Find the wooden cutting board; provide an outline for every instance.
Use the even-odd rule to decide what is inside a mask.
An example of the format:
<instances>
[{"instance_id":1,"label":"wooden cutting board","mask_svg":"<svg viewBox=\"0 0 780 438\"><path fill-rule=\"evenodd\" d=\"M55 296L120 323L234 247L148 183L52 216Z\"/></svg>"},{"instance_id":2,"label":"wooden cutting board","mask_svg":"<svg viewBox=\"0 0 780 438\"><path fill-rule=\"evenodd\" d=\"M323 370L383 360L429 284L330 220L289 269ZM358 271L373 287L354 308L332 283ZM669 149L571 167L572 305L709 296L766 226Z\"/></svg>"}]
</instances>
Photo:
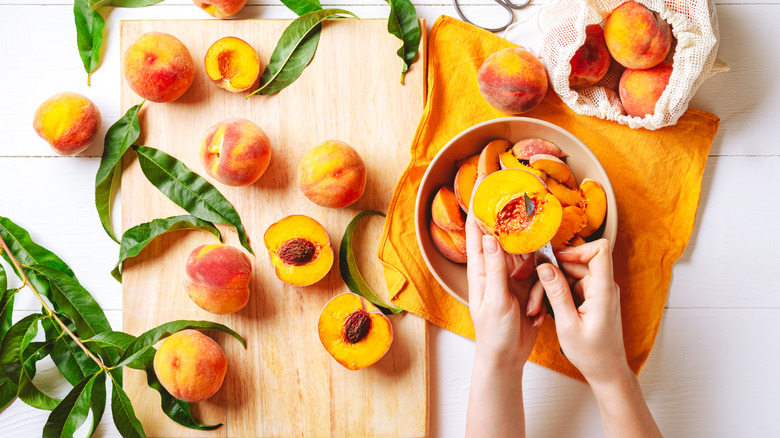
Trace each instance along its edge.
<instances>
[{"instance_id":1,"label":"wooden cutting board","mask_svg":"<svg viewBox=\"0 0 780 438\"><path fill-rule=\"evenodd\" d=\"M125 263L123 290L123 322L125 331L136 335L164 322L180 319L203 319L224 323L244 336L248 344L245 351L236 340L220 334L214 335L228 356L228 374L218 394L193 408L197 419L206 423L224 422L223 428L208 432L189 430L168 419L160 410L158 394L146 386L144 373L128 369L125 387L149 436L252 436L313 437L426 436L428 432L428 333L425 321L409 313L391 317L395 337L389 352L376 365L360 371L348 371L330 357L320 343L316 330L319 311L332 296L348 291L340 277L337 262L323 281L308 287L289 286L276 279L261 237L270 224L290 214L308 214L327 229L335 250L350 219L363 209L387 210L396 181L410 159L409 148L424 104L425 42L420 47L420 55L405 78L405 85L399 83L401 61L396 55L400 42L386 32L386 20L352 20L325 21L315 59L295 83L273 96L254 96L245 100L246 93L229 93L215 86L205 75L202 61L208 47L221 36L238 36L254 46L264 66L289 20L121 21L121 54L143 32L161 31L173 34L187 46L195 61L196 77L191 89L176 101L164 104L147 103L141 113L141 144L159 148L185 162L188 167L208 178L198 159L198 148L207 128L226 118L244 117L258 124L272 139L272 156L269 168L259 181L249 187L231 188L209 178L239 212L256 253L250 301L240 313L223 316L210 314L195 306L183 289L184 262L189 252L200 244L216 242L212 235L197 231L174 232L160 238L134 260ZM353 146L365 160L368 174L366 192L358 202L344 209L327 209L309 202L296 187L296 165L306 150L328 139L339 139ZM121 192L123 229L157 218L184 213L146 181L133 154L127 154ZM376 254L382 226L381 217L365 218L356 234L358 263L369 284L386 297L384 278ZM142 100L122 80L121 105L123 111ZM233 229L221 226L227 244L240 245Z\"/></svg>"}]
</instances>

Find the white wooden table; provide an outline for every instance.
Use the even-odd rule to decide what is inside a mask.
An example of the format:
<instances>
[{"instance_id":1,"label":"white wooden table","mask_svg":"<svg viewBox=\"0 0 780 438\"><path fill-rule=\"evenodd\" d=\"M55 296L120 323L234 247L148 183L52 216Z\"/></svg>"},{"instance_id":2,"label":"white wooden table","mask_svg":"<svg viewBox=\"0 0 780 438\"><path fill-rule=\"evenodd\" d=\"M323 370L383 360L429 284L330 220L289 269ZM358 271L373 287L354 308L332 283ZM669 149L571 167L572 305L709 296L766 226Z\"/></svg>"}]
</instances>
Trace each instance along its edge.
<instances>
[{"instance_id":1,"label":"white wooden table","mask_svg":"<svg viewBox=\"0 0 780 438\"><path fill-rule=\"evenodd\" d=\"M720 58L731 65L731 71L708 79L690 105L717 114L722 120L704 174L702 199L693 236L684 255L676 264L664 318L656 344L639 380L661 430L669 437L780 437L780 375L777 371L780 360L780 290L775 275L780 265L780 146L780 96L779 3L773 0L716 1L721 33ZM92 77L92 87L86 87L86 77L76 50L72 3L68 0L0 0L0 212L31 231L34 239L63 257L107 312L114 327L121 327L121 287L108 274L117 256L117 247L102 231L93 202L94 180L106 128L119 118L119 21L123 19L203 19L209 17L186 0L168 0L157 6L138 9L113 9L107 19L102 66ZM603 437L597 406L587 385L530 363L524 376L528 437ZM454 437L463 435L474 347L473 342L431 325L431 436ZM97 104L105 122L96 142L79 157L58 157L32 130L32 115L39 104L49 96L67 90L83 93ZM48 414L16 401L0 414L0 436L39 436ZM237 18L293 18L293 14L275 0L251 0ZM40 364L36 381L46 392L62 398L69 389L49 358ZM366 18L387 16L388 8L383 0L325 0L326 5L341 5ZM465 11L477 20L498 25L504 12L488 0L466 0ZM447 0L416 0L418 14L432 24L440 14L456 15ZM14 321L40 308L29 292L18 295ZM101 436L118 436L107 411Z\"/></svg>"}]
</instances>

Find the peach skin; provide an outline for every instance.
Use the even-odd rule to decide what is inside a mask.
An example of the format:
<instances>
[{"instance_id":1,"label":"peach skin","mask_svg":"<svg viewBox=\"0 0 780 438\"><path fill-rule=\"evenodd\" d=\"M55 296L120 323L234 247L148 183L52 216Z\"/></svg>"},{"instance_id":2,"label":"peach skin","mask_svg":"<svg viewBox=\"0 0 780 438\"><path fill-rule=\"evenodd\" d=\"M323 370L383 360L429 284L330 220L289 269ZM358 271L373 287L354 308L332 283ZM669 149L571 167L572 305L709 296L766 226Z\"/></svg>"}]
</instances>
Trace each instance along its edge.
<instances>
[{"instance_id":1,"label":"peach skin","mask_svg":"<svg viewBox=\"0 0 780 438\"><path fill-rule=\"evenodd\" d=\"M645 69L653 67L665 59L671 47L672 37L671 29L668 23L660 17L658 13L651 10L639 3L629 0L613 10L606 20L604 28L604 36L607 48L614 59L626 68L637 69Z\"/></svg>"},{"instance_id":2,"label":"peach skin","mask_svg":"<svg viewBox=\"0 0 780 438\"><path fill-rule=\"evenodd\" d=\"M55 152L61 155L72 155L80 153L92 143L101 125L101 116L96 106L85 96L70 92L63 92L55 95L43 102L35 112L33 126L36 133L47 142Z\"/></svg>"},{"instance_id":3,"label":"peach skin","mask_svg":"<svg viewBox=\"0 0 780 438\"><path fill-rule=\"evenodd\" d=\"M493 54L484 61L477 74L480 92L487 102L499 111L509 114L520 114L531 110L541 102L547 92L548 82L546 71L538 58L523 48L507 48Z\"/></svg>"},{"instance_id":4,"label":"peach skin","mask_svg":"<svg viewBox=\"0 0 780 438\"><path fill-rule=\"evenodd\" d=\"M222 121L209 128L201 143L199 154L202 165L208 174L222 183L231 186L247 186L258 180L266 170L271 158L271 148L269 138L260 127L248 120L239 118L234 118Z\"/></svg>"},{"instance_id":5,"label":"peach skin","mask_svg":"<svg viewBox=\"0 0 780 438\"><path fill-rule=\"evenodd\" d=\"M194 79L194 62L185 45L178 39L170 34L158 32L149 32L141 35L126 51L124 57L124 76L132 90L142 98L158 103L169 102L177 99L189 89Z\"/></svg>"},{"instance_id":6,"label":"peach skin","mask_svg":"<svg viewBox=\"0 0 780 438\"><path fill-rule=\"evenodd\" d=\"M240 250L229 245L216 244L198 246L188 256L185 266L185 290L190 297L198 306L207 311L216 314L228 314L241 310L248 302L250 293L249 286L252 274L252 265L250 259Z\"/></svg>"},{"instance_id":7,"label":"peach skin","mask_svg":"<svg viewBox=\"0 0 780 438\"><path fill-rule=\"evenodd\" d=\"M163 341L153 359L153 367L158 379L164 388L174 397L185 402L194 403L206 400L219 390L226 374L227 368L227 360L221 347L212 339L196 330L184 330L173 334Z\"/></svg>"}]
</instances>

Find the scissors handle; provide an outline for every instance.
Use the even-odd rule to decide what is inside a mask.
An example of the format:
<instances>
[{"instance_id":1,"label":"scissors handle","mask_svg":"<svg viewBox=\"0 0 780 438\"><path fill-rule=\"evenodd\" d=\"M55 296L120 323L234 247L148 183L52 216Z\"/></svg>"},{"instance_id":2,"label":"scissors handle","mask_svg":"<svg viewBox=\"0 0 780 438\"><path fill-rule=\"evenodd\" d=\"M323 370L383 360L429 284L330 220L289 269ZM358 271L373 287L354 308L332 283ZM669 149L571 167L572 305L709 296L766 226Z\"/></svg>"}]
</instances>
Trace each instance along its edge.
<instances>
[{"instance_id":1,"label":"scissors handle","mask_svg":"<svg viewBox=\"0 0 780 438\"><path fill-rule=\"evenodd\" d=\"M464 14L461 9L458 0L452 0L453 5L457 13L462 20L468 23L479 27L490 32L497 32L502 31L508 27L513 22L514 16L512 9L518 9L527 6L531 0L527 0L524 6L515 5L509 1L511 0L495 0L495 2L506 10L508 14L508 21L502 26L495 28L491 28L478 25L469 20Z\"/></svg>"}]
</instances>

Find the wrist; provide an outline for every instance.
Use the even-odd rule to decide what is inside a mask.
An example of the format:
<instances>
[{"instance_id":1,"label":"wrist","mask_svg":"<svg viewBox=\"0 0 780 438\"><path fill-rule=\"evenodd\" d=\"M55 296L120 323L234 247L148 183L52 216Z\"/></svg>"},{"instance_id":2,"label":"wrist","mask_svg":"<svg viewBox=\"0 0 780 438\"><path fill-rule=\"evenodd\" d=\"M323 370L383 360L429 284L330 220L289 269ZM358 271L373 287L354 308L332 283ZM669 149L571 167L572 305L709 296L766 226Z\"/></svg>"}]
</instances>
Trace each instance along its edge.
<instances>
[{"instance_id":1,"label":"wrist","mask_svg":"<svg viewBox=\"0 0 780 438\"><path fill-rule=\"evenodd\" d=\"M614 372L610 373L605 377L600 379L587 379L590 385L599 404L605 399L610 399L620 395L635 391L639 386L636 376L627 364Z\"/></svg>"},{"instance_id":2,"label":"wrist","mask_svg":"<svg viewBox=\"0 0 780 438\"><path fill-rule=\"evenodd\" d=\"M523 369L527 359L525 355L497 352L490 349L483 349L477 346L475 353L474 367L476 372L477 369L492 373L507 374L517 376L522 376Z\"/></svg>"}]
</instances>

